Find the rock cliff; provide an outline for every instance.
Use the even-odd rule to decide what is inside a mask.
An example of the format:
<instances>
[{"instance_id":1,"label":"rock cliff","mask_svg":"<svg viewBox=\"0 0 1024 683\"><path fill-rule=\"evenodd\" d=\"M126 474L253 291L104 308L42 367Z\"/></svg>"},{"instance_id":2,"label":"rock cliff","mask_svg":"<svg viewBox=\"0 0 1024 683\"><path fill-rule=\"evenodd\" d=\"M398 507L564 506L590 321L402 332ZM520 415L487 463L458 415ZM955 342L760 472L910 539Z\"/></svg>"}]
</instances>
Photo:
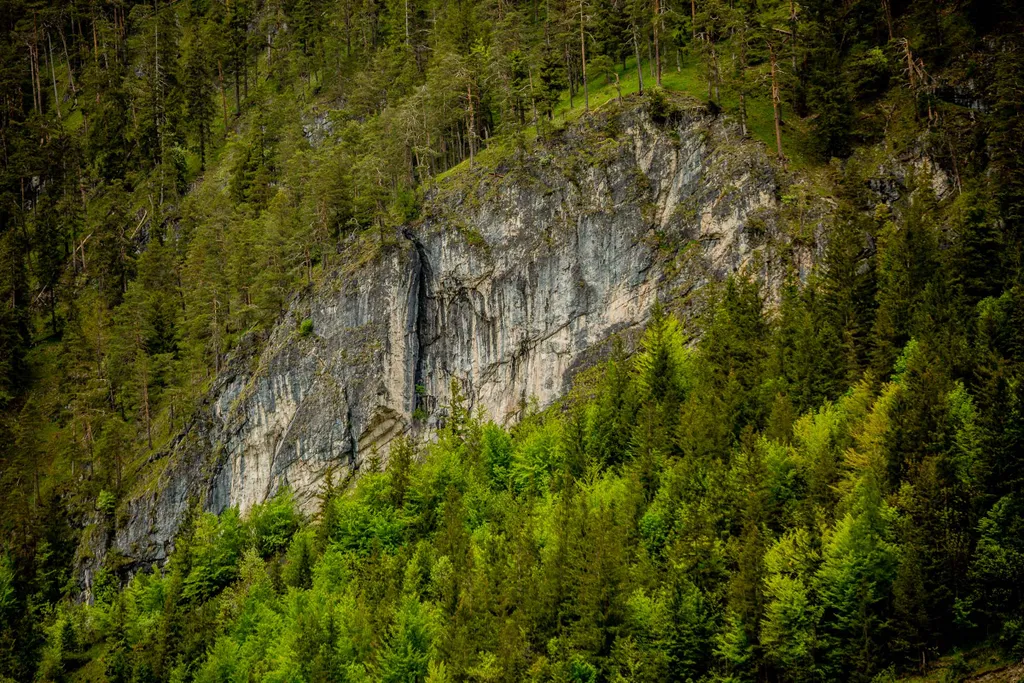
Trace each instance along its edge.
<instances>
[{"instance_id":1,"label":"rock cliff","mask_svg":"<svg viewBox=\"0 0 1024 683\"><path fill-rule=\"evenodd\" d=\"M312 506L327 469L357 469L374 451L383 454L392 438L409 431L426 438L443 417L452 377L460 381L471 404L496 421L511 421L527 400L547 406L566 391L575 373L598 358L613 335L633 339L657 297L686 312L703 285L744 267L774 287L789 264L808 261L782 234L776 172L760 144L740 140L727 122L697 106L674 100L609 109L528 148L487 151L471 168L459 169L428 193L421 217L385 243L353 242L340 266L294 302L258 355L240 354L224 369L192 423L154 463L148 486L139 488L110 536L94 542L97 557L108 546L134 565L164 560L186 510L194 503L216 512L235 505L244 511L289 485L306 510Z\"/></svg>"}]
</instances>

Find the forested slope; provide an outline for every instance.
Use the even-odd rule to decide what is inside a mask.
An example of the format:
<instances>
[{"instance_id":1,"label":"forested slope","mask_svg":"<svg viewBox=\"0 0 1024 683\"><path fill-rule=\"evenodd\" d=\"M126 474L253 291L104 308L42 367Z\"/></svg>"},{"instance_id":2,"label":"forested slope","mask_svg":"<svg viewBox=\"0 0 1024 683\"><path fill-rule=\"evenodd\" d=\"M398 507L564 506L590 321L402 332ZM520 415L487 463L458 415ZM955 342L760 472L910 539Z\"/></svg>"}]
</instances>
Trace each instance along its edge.
<instances>
[{"instance_id":1,"label":"forested slope","mask_svg":"<svg viewBox=\"0 0 1024 683\"><path fill-rule=\"evenodd\" d=\"M3 491L0 557L0 676L21 680L449 680L869 680L928 670L937 656L980 646L996 660L1024 655L1024 470L1022 222L1024 218L1024 49L1017 3L892 1L513 2L156 0L152 3L3 3L0 215L0 462ZM656 307L635 356L619 350L577 381L564 402L501 427L467 410L457 383L426 442L397 441L384 465L370 454L357 481L327 476L315 518L302 517L287 490L241 516L230 508L219 518L196 509L183 525L168 564L123 586L116 565L98 572L84 606L77 543L86 524L125 525L129 495L192 419L226 367L257 355L299 291L316 291L342 265L376 259L424 219L423 208L445 183L487 182L471 171L556 148L568 120L637 107L663 118L667 99L658 86L701 99L708 116L727 116L727 134L762 142L776 159L780 227L794 248L820 255L813 268L794 260L781 288L753 268L719 283L681 329L672 311ZM955 680L971 667L958 659L943 674ZM299 338L316 330L297 320Z\"/></svg>"},{"instance_id":2,"label":"forested slope","mask_svg":"<svg viewBox=\"0 0 1024 683\"><path fill-rule=\"evenodd\" d=\"M785 182L760 144L739 140L734 126L687 97L664 95L649 99L630 96L518 150L489 149L472 167L459 168L426 195L419 216L396 235L348 243L310 287L294 298L258 350L250 343L231 354L198 409L179 435L150 455L122 494L115 516L87 515L78 564L86 596L99 566L125 575L165 559L190 508L217 513L236 505L242 513L289 487L301 509L313 513L325 475L344 477L387 453L396 436L428 439L444 423L454 378L471 406L501 424L514 424L529 406L546 407L570 390L575 376L607 355L617 342L632 350L655 301L694 317L709 294L705 287L739 271L756 275L773 297L794 270L813 262L813 246L793 236L795 210L777 199ZM816 197L800 204L806 235L821 231L828 205ZM785 180L787 193L808 188Z\"/></svg>"}]
</instances>

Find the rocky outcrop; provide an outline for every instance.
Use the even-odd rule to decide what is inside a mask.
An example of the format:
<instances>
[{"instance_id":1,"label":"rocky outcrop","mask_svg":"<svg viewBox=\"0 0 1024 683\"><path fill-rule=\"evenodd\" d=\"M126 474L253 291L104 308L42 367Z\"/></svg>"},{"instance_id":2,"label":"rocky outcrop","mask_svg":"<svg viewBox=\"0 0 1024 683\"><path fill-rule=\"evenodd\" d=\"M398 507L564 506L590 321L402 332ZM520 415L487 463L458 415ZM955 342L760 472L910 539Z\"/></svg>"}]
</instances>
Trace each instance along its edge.
<instances>
[{"instance_id":1,"label":"rocky outcrop","mask_svg":"<svg viewBox=\"0 0 1024 683\"><path fill-rule=\"evenodd\" d=\"M652 115L649 104L599 113L528 150L487 151L472 169L459 170L430 193L422 217L386 245L353 242L343 266L295 301L258 356L238 359L223 372L190 427L156 463L148 487L140 487L110 541L116 551L134 563L162 560L188 507L196 503L215 513L234 505L244 511L289 485L308 510L328 469L358 468L375 451L383 455L393 437L410 431L426 438L443 417L452 377L459 380L471 404L498 422L513 421L526 400L548 405L566 391L575 373L598 358L612 336L630 337L641 328L656 297L688 311L704 284L746 267L772 286L782 279L784 264L809 258L786 241L780 227L776 172L759 144L740 141L724 121L698 107L670 102Z\"/></svg>"}]
</instances>

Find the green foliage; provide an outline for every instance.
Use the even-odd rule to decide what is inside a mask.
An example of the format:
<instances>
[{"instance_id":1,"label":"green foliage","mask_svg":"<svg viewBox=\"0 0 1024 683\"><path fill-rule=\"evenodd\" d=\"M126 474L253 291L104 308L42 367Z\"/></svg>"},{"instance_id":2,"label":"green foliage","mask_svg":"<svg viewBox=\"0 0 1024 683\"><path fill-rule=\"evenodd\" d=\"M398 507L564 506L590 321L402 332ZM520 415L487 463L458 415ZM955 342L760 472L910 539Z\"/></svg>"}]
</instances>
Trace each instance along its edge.
<instances>
[{"instance_id":1,"label":"green foliage","mask_svg":"<svg viewBox=\"0 0 1024 683\"><path fill-rule=\"evenodd\" d=\"M975 603L983 615L1009 617L1022 598L1021 579L1024 575L1024 546L1021 542L1020 533L1024 518L1021 514L1021 501L1018 495L1009 495L997 501L979 524L980 535L974 561L971 568L971 574L976 586L983 587L974 597ZM1013 626L1007 621L1008 628Z\"/></svg>"},{"instance_id":2,"label":"green foliage","mask_svg":"<svg viewBox=\"0 0 1024 683\"><path fill-rule=\"evenodd\" d=\"M253 508L249 513L247 524L251 531L253 544L257 551L265 558L279 553L287 547L301 520L296 508L294 500L290 490L284 489L273 498Z\"/></svg>"},{"instance_id":3,"label":"green foliage","mask_svg":"<svg viewBox=\"0 0 1024 683\"><path fill-rule=\"evenodd\" d=\"M1013 3L764 1L525 3L190 0L185 3L7 3L0 52L4 113L0 121L0 484L0 678L18 680L506 680L864 680L918 668L937 654L984 641L1017 658L1022 651L1024 431L1024 183L1021 12ZM89 587L95 604L79 606L75 567L90 566L90 551L125 520L119 502L154 475L231 353L258 346L298 288L386 249L419 219L432 184L460 164L504 161L583 112L582 89L592 110L644 89L642 104L659 124L673 126L678 89L731 116L743 136L781 145L792 167L845 158L811 178L781 175L782 206L801 213L792 246L821 256L811 272L781 273L754 248L746 275L727 278L688 330L658 305L632 357L617 345L594 383L561 412L532 413L508 430L476 419L458 381L436 442L395 441L385 471L371 464L350 491L328 486L317 521L303 520L287 490L242 516L199 514L185 527L165 568L119 566L113 550ZM804 218L801 181L835 201L832 216ZM298 321L297 338L316 332L309 318Z\"/></svg>"},{"instance_id":4,"label":"green foliage","mask_svg":"<svg viewBox=\"0 0 1024 683\"><path fill-rule=\"evenodd\" d=\"M237 577L237 565L243 549L244 540L244 528L236 510L230 509L219 517L208 513L201 514L196 523L194 532L189 540L187 552L191 561L191 568L184 580L183 589L183 596L190 601L200 601L205 600L230 583Z\"/></svg>"},{"instance_id":5,"label":"green foliage","mask_svg":"<svg viewBox=\"0 0 1024 683\"><path fill-rule=\"evenodd\" d=\"M980 406L965 382L932 383L927 344L911 340L894 363L894 375L879 387L869 379L778 427L764 417L768 399L760 387L774 371L764 342L776 345L785 325L766 318L755 285L735 280L723 289L696 348L686 348L676 320L657 307L633 359L612 353L586 397L569 410L529 414L510 432L469 415L457 384L440 438L426 445L403 438L392 442L386 468L364 473L347 492L328 483L318 521L304 522L287 490L240 517L236 511L197 515L182 535L164 573L136 575L120 593L95 583L96 605L58 612L47 623L38 671L44 679L66 677L99 644L108 678L178 680L188 670L195 680L225 680L245 674L275 679L391 681L554 677L559 680L758 680L763 671L792 682L847 678L866 681L916 667L933 642L957 637L949 623L997 625L997 642L1010 654L1022 647L1017 609L1024 603L1019 495L1008 493L980 513L974 553L958 555L973 507L956 501L985 487L989 473ZM0 565L0 611L8 615L17 608L17 586L10 559ZM694 395L713 408L707 419L729 420L725 434L695 430L684 421L701 417ZM935 452L894 445L920 427L938 433ZM944 589L954 580L969 588L954 600Z\"/></svg>"},{"instance_id":6,"label":"green foliage","mask_svg":"<svg viewBox=\"0 0 1024 683\"><path fill-rule=\"evenodd\" d=\"M810 545L811 539L806 530L797 528L778 539L766 555L766 569L765 590L766 604L761 639L767 660L788 679L796 681L814 679L814 661L816 645L815 625L820 617L820 608L812 601L808 572L812 570L818 559Z\"/></svg>"},{"instance_id":7,"label":"green foliage","mask_svg":"<svg viewBox=\"0 0 1024 683\"><path fill-rule=\"evenodd\" d=\"M546 489L560 466L564 455L559 448L559 426L554 423L548 423L529 430L520 437L511 457L508 475L517 491L540 492Z\"/></svg>"},{"instance_id":8,"label":"green foliage","mask_svg":"<svg viewBox=\"0 0 1024 683\"><path fill-rule=\"evenodd\" d=\"M838 521L835 529L824 540L821 565L814 578L814 585L821 598L823 612L819 628L823 656L822 669L833 676L852 671L868 679L878 668L878 656L883 651L882 628L885 622L885 601L891 587L895 566L895 550L889 539L892 514L881 500L868 475L855 489L855 508Z\"/></svg>"},{"instance_id":9,"label":"green foliage","mask_svg":"<svg viewBox=\"0 0 1024 683\"><path fill-rule=\"evenodd\" d=\"M636 374L635 384L640 398L677 405L684 397L692 376L691 361L685 346L686 340L675 317L665 313L660 304L656 304L651 313L651 318L633 361L633 369Z\"/></svg>"},{"instance_id":10,"label":"green foliage","mask_svg":"<svg viewBox=\"0 0 1024 683\"><path fill-rule=\"evenodd\" d=\"M436 617L429 608L412 597L407 597L398 605L388 632L387 646L381 654L379 676L381 681L389 683L401 683L407 681L425 680L432 657L437 628Z\"/></svg>"},{"instance_id":11,"label":"green foliage","mask_svg":"<svg viewBox=\"0 0 1024 683\"><path fill-rule=\"evenodd\" d=\"M313 578L313 571L315 559L314 539L311 530L304 530L293 537L288 549L283 575L284 580L286 585L302 589L307 589L311 587Z\"/></svg>"},{"instance_id":12,"label":"green foliage","mask_svg":"<svg viewBox=\"0 0 1024 683\"><path fill-rule=\"evenodd\" d=\"M0 559L0 617L4 617L5 621L9 620L12 616L17 603L15 569L13 565L11 557L5 553Z\"/></svg>"},{"instance_id":13,"label":"green foliage","mask_svg":"<svg viewBox=\"0 0 1024 683\"><path fill-rule=\"evenodd\" d=\"M513 459L513 446L511 436L500 427L492 423L486 423L481 430L481 442L482 456L490 484L496 490L507 489L511 483Z\"/></svg>"},{"instance_id":14,"label":"green foliage","mask_svg":"<svg viewBox=\"0 0 1024 683\"><path fill-rule=\"evenodd\" d=\"M116 507L116 497L110 492L104 489L105 490L101 490L97 498L96 507L99 510L109 517L113 514Z\"/></svg>"}]
</instances>

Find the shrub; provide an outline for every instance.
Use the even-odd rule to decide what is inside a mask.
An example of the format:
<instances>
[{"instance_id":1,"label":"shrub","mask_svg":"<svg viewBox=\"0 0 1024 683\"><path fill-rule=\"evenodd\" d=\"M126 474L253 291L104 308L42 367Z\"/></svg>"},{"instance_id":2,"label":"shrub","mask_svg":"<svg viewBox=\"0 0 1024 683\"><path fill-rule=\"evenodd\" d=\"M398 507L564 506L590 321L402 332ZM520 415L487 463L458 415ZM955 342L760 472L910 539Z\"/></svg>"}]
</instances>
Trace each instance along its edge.
<instances>
[{"instance_id":1,"label":"shrub","mask_svg":"<svg viewBox=\"0 0 1024 683\"><path fill-rule=\"evenodd\" d=\"M113 515L116 507L116 498L114 494L104 489L100 491L97 500L96 506L98 510L108 517Z\"/></svg>"},{"instance_id":2,"label":"shrub","mask_svg":"<svg viewBox=\"0 0 1024 683\"><path fill-rule=\"evenodd\" d=\"M487 472L492 488L499 490L508 488L513 448L511 438L505 430L493 423L489 423L483 426L481 434L482 440L482 451Z\"/></svg>"},{"instance_id":3,"label":"shrub","mask_svg":"<svg viewBox=\"0 0 1024 683\"><path fill-rule=\"evenodd\" d=\"M285 489L273 498L260 505L255 506L250 513L248 523L255 547L260 554L265 558L283 551L288 545L293 535L299 526L300 520L291 491Z\"/></svg>"},{"instance_id":4,"label":"shrub","mask_svg":"<svg viewBox=\"0 0 1024 683\"><path fill-rule=\"evenodd\" d=\"M192 568L184 583L184 596L191 601L202 601L210 597L235 579L238 572L238 562L243 549L243 528L236 508L230 508L219 517L210 513L204 513L197 522L195 533L191 540Z\"/></svg>"}]
</instances>

